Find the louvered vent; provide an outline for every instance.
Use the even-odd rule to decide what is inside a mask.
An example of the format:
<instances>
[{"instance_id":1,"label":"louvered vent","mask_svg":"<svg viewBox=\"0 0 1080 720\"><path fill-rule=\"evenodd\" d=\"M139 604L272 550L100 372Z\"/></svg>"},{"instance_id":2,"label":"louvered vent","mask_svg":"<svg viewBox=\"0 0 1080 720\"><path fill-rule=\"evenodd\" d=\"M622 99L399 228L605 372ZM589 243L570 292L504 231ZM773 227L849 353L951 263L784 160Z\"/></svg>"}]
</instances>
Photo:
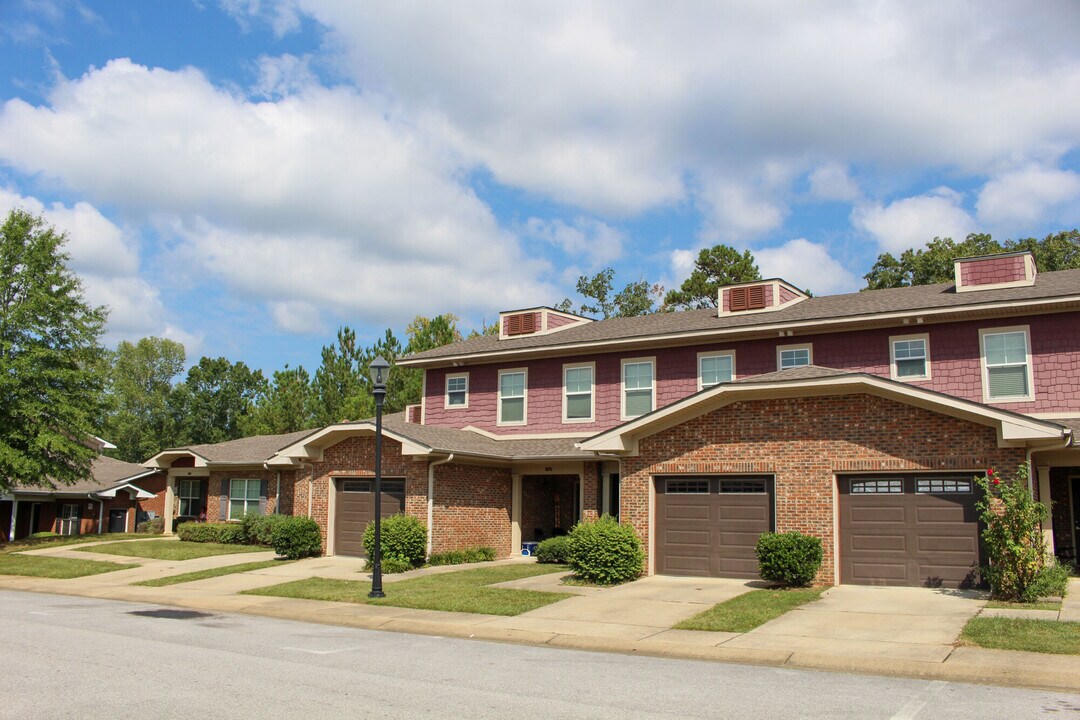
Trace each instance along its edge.
<instances>
[{"instance_id":1,"label":"louvered vent","mask_svg":"<svg viewBox=\"0 0 1080 720\"><path fill-rule=\"evenodd\" d=\"M537 313L519 313L521 314L510 315L505 317L506 327L505 334L509 336L516 335L531 334L537 331Z\"/></svg>"},{"instance_id":2,"label":"louvered vent","mask_svg":"<svg viewBox=\"0 0 1080 720\"><path fill-rule=\"evenodd\" d=\"M406 420L408 423L419 424L421 423L421 412L422 408L420 404L406 405Z\"/></svg>"},{"instance_id":3,"label":"louvered vent","mask_svg":"<svg viewBox=\"0 0 1080 720\"><path fill-rule=\"evenodd\" d=\"M729 310L733 312L757 309L762 309L766 307L765 294L765 286L761 285L757 286L733 288L729 291Z\"/></svg>"}]
</instances>

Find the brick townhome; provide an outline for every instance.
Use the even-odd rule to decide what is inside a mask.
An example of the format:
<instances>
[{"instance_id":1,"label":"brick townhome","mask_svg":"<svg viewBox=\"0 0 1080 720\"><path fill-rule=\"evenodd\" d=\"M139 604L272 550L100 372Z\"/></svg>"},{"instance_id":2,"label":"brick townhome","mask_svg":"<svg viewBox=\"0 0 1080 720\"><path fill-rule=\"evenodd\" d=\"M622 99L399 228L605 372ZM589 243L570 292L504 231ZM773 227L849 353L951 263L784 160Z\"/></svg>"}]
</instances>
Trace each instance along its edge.
<instances>
[{"instance_id":1,"label":"brick townhome","mask_svg":"<svg viewBox=\"0 0 1080 720\"><path fill-rule=\"evenodd\" d=\"M432 551L485 544L508 556L527 542L563 532L579 519L610 513L633 525L644 540L650 573L751 577L756 569L751 546L763 530L801 530L822 538L827 552L821 582L964 586L980 559L971 477L991 466L1007 473L1030 460L1034 493L1055 503L1045 535L1061 558L1075 559L1080 508L1080 455L1072 436L1080 426L1080 271L1038 273L1030 253L957 259L954 283L811 298L779 278L721 288L716 309L597 321L543 307L501 313L499 335L474 338L405 358L399 364L424 369L423 402L384 420L384 508L416 515L430 526ZM163 452L147 465L169 473L168 517L205 497L210 517L230 517L234 506L272 508L280 496L282 511L313 516L324 529L327 553L359 554L359 534L370 517L374 424L356 421L299 434Z\"/></svg>"}]
</instances>

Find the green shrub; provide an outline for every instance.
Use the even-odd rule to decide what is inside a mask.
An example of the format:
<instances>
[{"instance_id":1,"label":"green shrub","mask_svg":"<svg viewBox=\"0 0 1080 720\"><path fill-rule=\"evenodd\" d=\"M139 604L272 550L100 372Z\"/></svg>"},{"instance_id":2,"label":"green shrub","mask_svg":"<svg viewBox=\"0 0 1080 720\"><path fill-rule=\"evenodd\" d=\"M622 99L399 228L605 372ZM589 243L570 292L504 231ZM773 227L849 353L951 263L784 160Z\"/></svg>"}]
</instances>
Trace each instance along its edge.
<instances>
[{"instance_id":1,"label":"green shrub","mask_svg":"<svg viewBox=\"0 0 1080 720\"><path fill-rule=\"evenodd\" d=\"M246 544L269 546L272 545L274 529L288 516L277 514L264 515L249 513L240 518Z\"/></svg>"},{"instance_id":2,"label":"green shrub","mask_svg":"<svg viewBox=\"0 0 1080 720\"><path fill-rule=\"evenodd\" d=\"M428 564L432 566L452 565L473 563L490 561L495 559L495 549L488 547L476 547L437 553L433 553L428 560Z\"/></svg>"},{"instance_id":3,"label":"green shrub","mask_svg":"<svg viewBox=\"0 0 1080 720\"><path fill-rule=\"evenodd\" d=\"M273 524L272 543L273 550L280 556L293 560L308 557L317 556L322 553L322 537L318 523L314 519L305 517L280 516L284 519Z\"/></svg>"},{"instance_id":4,"label":"green shrub","mask_svg":"<svg viewBox=\"0 0 1080 720\"><path fill-rule=\"evenodd\" d=\"M391 557L383 558L381 562L381 569L384 574L393 574L405 572L415 569L414 565L406 559L392 555ZM369 571L371 568L371 562L368 561L366 567Z\"/></svg>"},{"instance_id":5,"label":"green shrub","mask_svg":"<svg viewBox=\"0 0 1080 720\"><path fill-rule=\"evenodd\" d=\"M988 581L993 598L1016 602L1035 602L1048 586L1039 582L1047 565L1048 554L1042 528L1048 512L1046 506L1034 500L1027 485L1028 469L1026 464L1021 464L1011 481L996 475L992 469L974 481L983 489L984 495L976 504L983 527L982 535L988 563L982 570L983 578Z\"/></svg>"},{"instance_id":6,"label":"green shrub","mask_svg":"<svg viewBox=\"0 0 1080 720\"><path fill-rule=\"evenodd\" d=\"M1051 560L1047 564L1037 576L1032 586L1032 592L1037 597L1065 597L1072 568L1068 565Z\"/></svg>"},{"instance_id":7,"label":"green shrub","mask_svg":"<svg viewBox=\"0 0 1080 720\"><path fill-rule=\"evenodd\" d=\"M221 529L227 527L234 527L224 523L208 523L186 522L177 526L176 532L181 541L206 543L212 543L221 542Z\"/></svg>"},{"instance_id":8,"label":"green shrub","mask_svg":"<svg viewBox=\"0 0 1080 720\"><path fill-rule=\"evenodd\" d=\"M569 539L565 536L557 536L545 540L539 543L535 552L535 556L539 563L555 563L564 564L568 562L569 550Z\"/></svg>"},{"instance_id":9,"label":"green shrub","mask_svg":"<svg viewBox=\"0 0 1080 720\"><path fill-rule=\"evenodd\" d=\"M242 526L237 523L224 523L220 525L218 532L218 542L225 544L234 544L241 545L248 544L246 535Z\"/></svg>"},{"instance_id":10,"label":"green shrub","mask_svg":"<svg viewBox=\"0 0 1080 720\"><path fill-rule=\"evenodd\" d=\"M755 547L759 565L759 573L763 579L774 582L781 582L793 586L805 586L810 584L815 578L823 560L823 549L821 539L796 532L765 533L760 536Z\"/></svg>"},{"instance_id":11,"label":"green shrub","mask_svg":"<svg viewBox=\"0 0 1080 720\"><path fill-rule=\"evenodd\" d=\"M612 517L605 515L597 520L580 523L573 528L568 536L568 550L567 559L570 566L578 577L586 581L606 585L621 583L637 578L642 572L644 557L640 540L630 525L621 525Z\"/></svg>"},{"instance_id":12,"label":"green shrub","mask_svg":"<svg viewBox=\"0 0 1080 720\"><path fill-rule=\"evenodd\" d=\"M423 523L413 515L400 514L381 519L381 543L383 567L385 568L387 558L399 558L407 562L413 567L419 567L424 563L426 552L427 532ZM369 558L374 557L374 521L365 528L363 544Z\"/></svg>"},{"instance_id":13,"label":"green shrub","mask_svg":"<svg viewBox=\"0 0 1080 720\"><path fill-rule=\"evenodd\" d=\"M147 534L163 534L164 530L164 519L159 517L139 523L137 527L137 532Z\"/></svg>"}]
</instances>

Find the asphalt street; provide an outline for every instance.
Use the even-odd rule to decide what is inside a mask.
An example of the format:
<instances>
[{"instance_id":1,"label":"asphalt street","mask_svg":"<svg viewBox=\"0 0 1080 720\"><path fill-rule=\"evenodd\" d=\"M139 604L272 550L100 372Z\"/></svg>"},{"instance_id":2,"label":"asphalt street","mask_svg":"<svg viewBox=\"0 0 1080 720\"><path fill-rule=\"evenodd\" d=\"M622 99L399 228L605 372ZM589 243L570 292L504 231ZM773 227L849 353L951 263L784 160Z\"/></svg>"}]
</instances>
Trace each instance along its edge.
<instances>
[{"instance_id":1,"label":"asphalt street","mask_svg":"<svg viewBox=\"0 0 1080 720\"><path fill-rule=\"evenodd\" d=\"M898 718L1080 718L1080 696L1006 688L597 653L351 629L250 616L203 612L151 605L0 590L0 643L6 659L0 677L0 718L426 718L574 718Z\"/></svg>"}]
</instances>

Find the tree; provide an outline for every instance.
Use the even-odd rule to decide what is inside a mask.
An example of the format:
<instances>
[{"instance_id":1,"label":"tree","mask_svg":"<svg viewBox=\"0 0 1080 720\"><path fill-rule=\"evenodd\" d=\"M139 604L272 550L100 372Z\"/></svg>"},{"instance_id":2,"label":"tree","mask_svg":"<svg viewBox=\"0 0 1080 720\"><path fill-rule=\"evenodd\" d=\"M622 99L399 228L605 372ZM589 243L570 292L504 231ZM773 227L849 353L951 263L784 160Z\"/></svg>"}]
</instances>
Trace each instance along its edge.
<instances>
[{"instance_id":1,"label":"tree","mask_svg":"<svg viewBox=\"0 0 1080 720\"><path fill-rule=\"evenodd\" d=\"M0 492L19 486L47 485L51 482L70 484L90 476L90 465L97 452L86 443L98 432L95 423L102 411L103 387L100 370L103 352L99 344L107 314L105 309L87 304L79 279L67 268L68 255L62 249L68 238L28 212L13 209L0 228Z\"/></svg>"},{"instance_id":2,"label":"tree","mask_svg":"<svg viewBox=\"0 0 1080 720\"><path fill-rule=\"evenodd\" d=\"M761 279L760 271L751 253L747 249L741 253L729 246L722 244L700 250L691 274L683 283L679 289L669 291L664 298L664 309L702 309L717 306L719 288L726 285L748 282Z\"/></svg>"},{"instance_id":3,"label":"tree","mask_svg":"<svg viewBox=\"0 0 1080 720\"><path fill-rule=\"evenodd\" d=\"M368 395L362 373L362 351L357 345L355 331L345 325L338 330L336 344L322 347L322 363L315 375L314 385L315 401L315 417L319 424L327 425L362 417L367 406L364 396Z\"/></svg>"},{"instance_id":4,"label":"tree","mask_svg":"<svg viewBox=\"0 0 1080 720\"><path fill-rule=\"evenodd\" d=\"M1024 250L1033 252L1039 271L1047 271L1080 268L1080 233L1076 229L1049 235L1043 239L1028 238L1000 243L987 234L969 234L961 243L949 238L935 237L925 248L905 250L898 259L889 253L880 254L871 270L864 276L869 290L951 282L954 280L954 258Z\"/></svg>"},{"instance_id":5,"label":"tree","mask_svg":"<svg viewBox=\"0 0 1080 720\"><path fill-rule=\"evenodd\" d=\"M267 383L260 370L252 370L242 361L233 363L223 357L213 359L203 356L198 363L189 369L185 382L176 388L172 395L177 414L181 418L185 442L194 444L217 443L242 437L241 419L252 410L255 400L266 391Z\"/></svg>"},{"instance_id":6,"label":"tree","mask_svg":"<svg viewBox=\"0 0 1080 720\"><path fill-rule=\"evenodd\" d=\"M274 372L271 383L256 400L250 412L239 417L239 425L243 436L290 433L314 427L316 423L314 410L315 398L310 376L302 365L292 370L286 365L284 370Z\"/></svg>"},{"instance_id":7,"label":"tree","mask_svg":"<svg viewBox=\"0 0 1080 720\"><path fill-rule=\"evenodd\" d=\"M603 318L640 316L655 312L655 300L663 297L664 289L659 284L652 285L644 279L629 283L618 293L614 292L613 282L615 271L609 266L592 277L579 276L576 287L577 292L593 303L581 303L579 314L600 314ZM572 302L567 297L555 307L565 312L571 312Z\"/></svg>"},{"instance_id":8,"label":"tree","mask_svg":"<svg viewBox=\"0 0 1080 720\"><path fill-rule=\"evenodd\" d=\"M173 398L175 378L183 371L187 354L181 343L166 338L146 337L133 344L126 341L121 342L111 356L111 366L108 373L108 394L109 408L103 427L106 437L118 447L113 454L120 459L132 462L139 462L166 448L184 442L182 404Z\"/></svg>"}]
</instances>

